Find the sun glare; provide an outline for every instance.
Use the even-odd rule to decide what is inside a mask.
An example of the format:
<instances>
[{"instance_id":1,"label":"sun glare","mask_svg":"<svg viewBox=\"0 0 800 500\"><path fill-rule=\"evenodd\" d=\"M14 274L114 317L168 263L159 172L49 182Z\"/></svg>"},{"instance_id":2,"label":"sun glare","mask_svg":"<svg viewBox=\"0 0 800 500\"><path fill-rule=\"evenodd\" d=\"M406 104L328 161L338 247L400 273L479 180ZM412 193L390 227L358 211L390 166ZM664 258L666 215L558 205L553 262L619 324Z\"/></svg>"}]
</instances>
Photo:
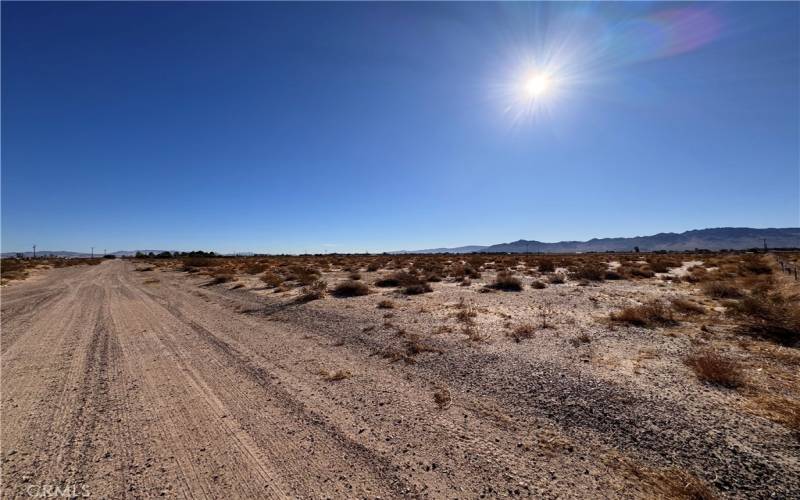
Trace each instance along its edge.
<instances>
[{"instance_id":1,"label":"sun glare","mask_svg":"<svg viewBox=\"0 0 800 500\"><path fill-rule=\"evenodd\" d=\"M532 98L537 98L547 93L552 86L552 80L547 74L540 74L528 78L524 85L525 94Z\"/></svg>"}]
</instances>

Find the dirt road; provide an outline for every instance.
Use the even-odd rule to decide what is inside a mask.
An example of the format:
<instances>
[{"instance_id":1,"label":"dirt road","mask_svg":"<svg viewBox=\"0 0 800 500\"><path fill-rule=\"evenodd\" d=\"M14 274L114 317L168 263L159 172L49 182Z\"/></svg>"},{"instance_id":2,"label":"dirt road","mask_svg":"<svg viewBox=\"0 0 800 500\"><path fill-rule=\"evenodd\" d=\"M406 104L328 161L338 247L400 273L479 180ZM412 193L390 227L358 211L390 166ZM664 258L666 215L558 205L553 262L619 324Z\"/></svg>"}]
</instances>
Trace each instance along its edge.
<instances>
[{"instance_id":1,"label":"dirt road","mask_svg":"<svg viewBox=\"0 0 800 500\"><path fill-rule=\"evenodd\" d=\"M520 496L555 497L641 497L672 494L672 469L700 477L726 495L760 497L798 493L797 447L780 427L765 420L742 425L739 417L697 405L684 406L650 396L644 398L549 365L534 366L519 359L490 359L471 353L424 353L414 365L378 357L359 323L342 318L302 316L296 311L269 311L262 302L218 287L205 287L173 272L136 272L132 263L120 261L53 270L2 290L2 497L27 497L47 486L72 487L93 497L329 498L425 496L436 497ZM453 402L442 409L434 403L433 394L446 384L452 392Z\"/></svg>"}]
</instances>

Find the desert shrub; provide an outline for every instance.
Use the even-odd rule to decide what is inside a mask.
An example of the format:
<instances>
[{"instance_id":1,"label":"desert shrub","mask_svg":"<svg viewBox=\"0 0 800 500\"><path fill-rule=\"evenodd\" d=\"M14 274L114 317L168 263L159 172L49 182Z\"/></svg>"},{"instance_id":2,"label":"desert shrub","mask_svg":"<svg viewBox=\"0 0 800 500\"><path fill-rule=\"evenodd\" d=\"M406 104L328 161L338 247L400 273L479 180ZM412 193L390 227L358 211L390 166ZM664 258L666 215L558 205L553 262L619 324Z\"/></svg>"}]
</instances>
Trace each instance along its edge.
<instances>
[{"instance_id":1,"label":"desert shrub","mask_svg":"<svg viewBox=\"0 0 800 500\"><path fill-rule=\"evenodd\" d=\"M685 298L675 297L670 300L671 305L673 309L677 312L682 314L689 315L701 314L705 312L705 309L700 305Z\"/></svg>"},{"instance_id":2,"label":"desert shrub","mask_svg":"<svg viewBox=\"0 0 800 500\"><path fill-rule=\"evenodd\" d=\"M632 266L625 269L625 270L630 276L638 278L651 278L655 276L653 270L646 266Z\"/></svg>"},{"instance_id":3,"label":"desert shrub","mask_svg":"<svg viewBox=\"0 0 800 500\"><path fill-rule=\"evenodd\" d=\"M657 273L664 273L668 272L672 268L680 267L683 263L680 259L672 258L665 256L661 256L659 257L646 259L651 270Z\"/></svg>"},{"instance_id":4,"label":"desert shrub","mask_svg":"<svg viewBox=\"0 0 800 500\"><path fill-rule=\"evenodd\" d=\"M268 269L268 265L261 263L250 263L244 267L243 271L245 274L254 275L262 273Z\"/></svg>"},{"instance_id":5,"label":"desert shrub","mask_svg":"<svg viewBox=\"0 0 800 500\"><path fill-rule=\"evenodd\" d=\"M395 307L393 302L390 300L382 300L378 303L377 308L382 309L392 309Z\"/></svg>"},{"instance_id":6,"label":"desert shrub","mask_svg":"<svg viewBox=\"0 0 800 500\"><path fill-rule=\"evenodd\" d=\"M536 329L532 324L526 323L517 326L507 334L510 337L516 342L518 343L525 339L531 338L535 333Z\"/></svg>"},{"instance_id":7,"label":"desert shrub","mask_svg":"<svg viewBox=\"0 0 800 500\"><path fill-rule=\"evenodd\" d=\"M269 287L274 288L279 286L283 283L284 279L279 275L272 272L267 271L261 276L260 280L265 283Z\"/></svg>"},{"instance_id":8,"label":"desert shrub","mask_svg":"<svg viewBox=\"0 0 800 500\"><path fill-rule=\"evenodd\" d=\"M551 275L548 277L548 282L551 284L563 284L565 281L564 275L560 273L556 273Z\"/></svg>"},{"instance_id":9,"label":"desert shrub","mask_svg":"<svg viewBox=\"0 0 800 500\"><path fill-rule=\"evenodd\" d=\"M538 262L538 271L542 273L547 273L554 272L556 268L553 259L543 259Z\"/></svg>"},{"instance_id":10,"label":"desert shrub","mask_svg":"<svg viewBox=\"0 0 800 500\"><path fill-rule=\"evenodd\" d=\"M606 271L605 278L607 280L620 280L624 278L621 274L616 271L612 270Z\"/></svg>"},{"instance_id":11,"label":"desert shrub","mask_svg":"<svg viewBox=\"0 0 800 500\"><path fill-rule=\"evenodd\" d=\"M652 301L642 304L625 308L620 311L612 313L609 318L613 321L638 326L650 327L655 326L670 326L676 324L671 311L661 300L653 300Z\"/></svg>"},{"instance_id":12,"label":"desert shrub","mask_svg":"<svg viewBox=\"0 0 800 500\"><path fill-rule=\"evenodd\" d=\"M331 382L344 380L352 377L352 373L348 370L338 370L331 372L325 370L321 370L319 375L322 375L325 380Z\"/></svg>"},{"instance_id":13,"label":"desert shrub","mask_svg":"<svg viewBox=\"0 0 800 500\"><path fill-rule=\"evenodd\" d=\"M539 280L536 280L531 283L531 288L536 289L542 289L546 288L546 284Z\"/></svg>"},{"instance_id":14,"label":"desert shrub","mask_svg":"<svg viewBox=\"0 0 800 500\"><path fill-rule=\"evenodd\" d=\"M441 353L441 350L433 346L422 340L419 336L415 334L411 334L406 342L406 354L409 356L414 356L421 353L430 352Z\"/></svg>"},{"instance_id":15,"label":"desert shrub","mask_svg":"<svg viewBox=\"0 0 800 500\"><path fill-rule=\"evenodd\" d=\"M215 274L212 278L207 284L212 285L220 284L228 282L233 281L234 277L229 274Z\"/></svg>"},{"instance_id":16,"label":"desert shrub","mask_svg":"<svg viewBox=\"0 0 800 500\"><path fill-rule=\"evenodd\" d=\"M462 297L456 307L458 311L455 316L458 321L464 323L473 323L473 318L477 317L477 312L471 304L464 301L463 297Z\"/></svg>"},{"instance_id":17,"label":"desert shrub","mask_svg":"<svg viewBox=\"0 0 800 500\"><path fill-rule=\"evenodd\" d=\"M709 274L706 268L702 266L693 266L688 269L689 273L685 278L687 282L696 283L701 282L706 280Z\"/></svg>"},{"instance_id":18,"label":"desert shrub","mask_svg":"<svg viewBox=\"0 0 800 500\"><path fill-rule=\"evenodd\" d=\"M373 261L368 264L366 268L367 272L374 272L378 271L381 267L380 263L376 261Z\"/></svg>"},{"instance_id":19,"label":"desert shrub","mask_svg":"<svg viewBox=\"0 0 800 500\"><path fill-rule=\"evenodd\" d=\"M397 287L412 276L408 273L403 271L399 271L391 274L380 279L375 282L375 286L382 287Z\"/></svg>"},{"instance_id":20,"label":"desert shrub","mask_svg":"<svg viewBox=\"0 0 800 500\"><path fill-rule=\"evenodd\" d=\"M424 281L419 278L415 275L404 271L399 271L390 275L375 282L375 285L381 287L395 287L402 286L404 294L412 295L431 292L432 288Z\"/></svg>"},{"instance_id":21,"label":"desert shrub","mask_svg":"<svg viewBox=\"0 0 800 500\"><path fill-rule=\"evenodd\" d=\"M316 269L301 265L293 265L289 267L288 271L284 276L285 281L296 281L303 285L309 285L318 280L321 275L321 273Z\"/></svg>"},{"instance_id":22,"label":"desert shrub","mask_svg":"<svg viewBox=\"0 0 800 500\"><path fill-rule=\"evenodd\" d=\"M450 266L449 271L449 276L459 279L467 278L476 279L480 278L481 274L472 263L455 262Z\"/></svg>"},{"instance_id":23,"label":"desert shrub","mask_svg":"<svg viewBox=\"0 0 800 500\"><path fill-rule=\"evenodd\" d=\"M356 280L361 280L362 277L360 273L356 272L351 272L348 277L351 280L358 281Z\"/></svg>"},{"instance_id":24,"label":"desert shrub","mask_svg":"<svg viewBox=\"0 0 800 500\"><path fill-rule=\"evenodd\" d=\"M7 259L5 258L0 261L0 276L5 280L11 280L24 279L27 275L27 265L25 261L18 259Z\"/></svg>"},{"instance_id":25,"label":"desert shrub","mask_svg":"<svg viewBox=\"0 0 800 500\"><path fill-rule=\"evenodd\" d=\"M214 267L222 263L221 262L220 259L200 257L185 257L181 259L182 264L181 269L184 270L189 270L193 268L201 268Z\"/></svg>"},{"instance_id":26,"label":"desert shrub","mask_svg":"<svg viewBox=\"0 0 800 500\"><path fill-rule=\"evenodd\" d=\"M369 294L369 289L367 285L357 281L350 280L339 283L333 290L333 295L337 297L348 297L363 296Z\"/></svg>"},{"instance_id":27,"label":"desert shrub","mask_svg":"<svg viewBox=\"0 0 800 500\"><path fill-rule=\"evenodd\" d=\"M442 278L438 275L440 274L433 273L429 273L431 274L426 275L426 281L431 282L441 282Z\"/></svg>"},{"instance_id":28,"label":"desert shrub","mask_svg":"<svg viewBox=\"0 0 800 500\"><path fill-rule=\"evenodd\" d=\"M403 288L403 293L407 295L416 295L425 293L432 292L432 289L429 284L422 282L414 284L411 284Z\"/></svg>"},{"instance_id":29,"label":"desert shrub","mask_svg":"<svg viewBox=\"0 0 800 500\"><path fill-rule=\"evenodd\" d=\"M732 283L720 281L711 281L703 284L702 289L705 294L714 298L728 298L733 299L742 297L742 291Z\"/></svg>"},{"instance_id":30,"label":"desert shrub","mask_svg":"<svg viewBox=\"0 0 800 500\"><path fill-rule=\"evenodd\" d=\"M450 391L445 387L440 387L434 392L433 397L434 401L439 408L443 410L448 408L450 406L452 399Z\"/></svg>"},{"instance_id":31,"label":"desert shrub","mask_svg":"<svg viewBox=\"0 0 800 500\"><path fill-rule=\"evenodd\" d=\"M764 258L760 255L745 255L739 265L739 274L744 275L765 275L772 274L773 270Z\"/></svg>"},{"instance_id":32,"label":"desert shrub","mask_svg":"<svg viewBox=\"0 0 800 500\"><path fill-rule=\"evenodd\" d=\"M732 360L722 356L711 350L705 350L693 353L687 357L686 363L695 373L700 381L724 387L735 388L743 384L743 373L738 363Z\"/></svg>"},{"instance_id":33,"label":"desert shrub","mask_svg":"<svg viewBox=\"0 0 800 500\"><path fill-rule=\"evenodd\" d=\"M650 261L649 264L651 270L656 273L665 273L669 271L670 267L666 262L656 260L654 261Z\"/></svg>"},{"instance_id":34,"label":"desert shrub","mask_svg":"<svg viewBox=\"0 0 800 500\"><path fill-rule=\"evenodd\" d=\"M755 294L744 298L740 301L730 304L729 312L739 320L740 329L743 333L771 340L787 346L793 346L800 343L800 303L778 293L770 294Z\"/></svg>"},{"instance_id":35,"label":"desert shrub","mask_svg":"<svg viewBox=\"0 0 800 500\"><path fill-rule=\"evenodd\" d=\"M317 280L311 284L304 287L301 292L297 299L298 302L309 302L315 300L321 299L324 295L327 288L327 284L325 281Z\"/></svg>"},{"instance_id":36,"label":"desert shrub","mask_svg":"<svg viewBox=\"0 0 800 500\"><path fill-rule=\"evenodd\" d=\"M487 286L493 289L507 291L521 291L523 287L521 282L508 271L499 271L497 274L493 283Z\"/></svg>"},{"instance_id":37,"label":"desert shrub","mask_svg":"<svg viewBox=\"0 0 800 500\"><path fill-rule=\"evenodd\" d=\"M606 271L607 266L603 263L588 261L579 264L571 274L571 278L577 280L602 281L605 279Z\"/></svg>"}]
</instances>

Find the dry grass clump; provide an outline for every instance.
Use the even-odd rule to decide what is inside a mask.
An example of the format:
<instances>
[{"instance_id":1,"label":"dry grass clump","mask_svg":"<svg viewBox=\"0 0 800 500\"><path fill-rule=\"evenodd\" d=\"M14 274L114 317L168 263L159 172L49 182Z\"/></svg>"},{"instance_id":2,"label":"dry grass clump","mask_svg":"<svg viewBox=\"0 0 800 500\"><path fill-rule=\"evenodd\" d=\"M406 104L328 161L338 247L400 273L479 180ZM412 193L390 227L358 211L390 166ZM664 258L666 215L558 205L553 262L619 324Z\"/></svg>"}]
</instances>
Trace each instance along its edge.
<instances>
[{"instance_id":1,"label":"dry grass clump","mask_svg":"<svg viewBox=\"0 0 800 500\"><path fill-rule=\"evenodd\" d=\"M320 370L320 374L326 381L331 382L344 380L352 377L352 373L348 370L344 370L340 369L332 372L325 370Z\"/></svg>"},{"instance_id":2,"label":"dry grass clump","mask_svg":"<svg viewBox=\"0 0 800 500\"><path fill-rule=\"evenodd\" d=\"M439 349L422 340L417 334L409 334L406 343L406 354L409 356L414 356L418 354L428 352L440 353L443 352Z\"/></svg>"},{"instance_id":3,"label":"dry grass clump","mask_svg":"<svg viewBox=\"0 0 800 500\"><path fill-rule=\"evenodd\" d=\"M632 277L633 278L643 278L645 279L654 277L656 273L646 265L632 265L628 266L620 267L619 270L623 275Z\"/></svg>"},{"instance_id":4,"label":"dry grass clump","mask_svg":"<svg viewBox=\"0 0 800 500\"><path fill-rule=\"evenodd\" d=\"M245 265L242 270L245 274L256 275L266 271L270 267L266 263L256 262L254 263L250 263Z\"/></svg>"},{"instance_id":5,"label":"dry grass clump","mask_svg":"<svg viewBox=\"0 0 800 500\"><path fill-rule=\"evenodd\" d=\"M395 307L393 301L384 299L379 302L377 306L378 309L392 309Z\"/></svg>"},{"instance_id":6,"label":"dry grass clump","mask_svg":"<svg viewBox=\"0 0 800 500\"><path fill-rule=\"evenodd\" d=\"M429 284L424 282L413 284L408 285L403 288L403 293L407 295L415 295L432 292L432 288Z\"/></svg>"},{"instance_id":7,"label":"dry grass clump","mask_svg":"<svg viewBox=\"0 0 800 500\"><path fill-rule=\"evenodd\" d=\"M649 302L635 306L628 307L610 315L612 321L623 323L635 326L649 327L658 326L671 326L677 324L672 314L672 310L659 300L653 300Z\"/></svg>"},{"instance_id":8,"label":"dry grass clump","mask_svg":"<svg viewBox=\"0 0 800 500\"><path fill-rule=\"evenodd\" d=\"M355 281L361 280L362 277L360 273L355 271L353 272L352 272L348 275L348 279Z\"/></svg>"},{"instance_id":9,"label":"dry grass clump","mask_svg":"<svg viewBox=\"0 0 800 500\"><path fill-rule=\"evenodd\" d=\"M302 285L309 285L318 280L322 274L317 269L304 265L296 264L294 265L290 265L286 271L284 271L284 281L295 281Z\"/></svg>"},{"instance_id":10,"label":"dry grass clump","mask_svg":"<svg viewBox=\"0 0 800 500\"><path fill-rule=\"evenodd\" d=\"M744 256L739 264L739 274L743 276L750 275L767 275L772 274L773 270L767 261L760 255L751 254Z\"/></svg>"},{"instance_id":11,"label":"dry grass clump","mask_svg":"<svg viewBox=\"0 0 800 500\"><path fill-rule=\"evenodd\" d=\"M710 297L720 299L720 298L733 299L739 298L743 295L742 290L732 283L721 281L711 281L703 284L702 287L703 292Z\"/></svg>"},{"instance_id":12,"label":"dry grass clump","mask_svg":"<svg viewBox=\"0 0 800 500\"><path fill-rule=\"evenodd\" d=\"M670 258L665 256L658 257L646 259L651 270L656 273L667 273L671 268L675 268L679 267L684 263L679 259Z\"/></svg>"},{"instance_id":13,"label":"dry grass clump","mask_svg":"<svg viewBox=\"0 0 800 500\"><path fill-rule=\"evenodd\" d=\"M791 298L777 292L769 294L755 294L748 296L737 302L730 304L729 313L739 320L741 330L747 334L768 339L787 346L794 346L800 344L800 301Z\"/></svg>"},{"instance_id":14,"label":"dry grass clump","mask_svg":"<svg viewBox=\"0 0 800 500\"><path fill-rule=\"evenodd\" d=\"M452 399L451 393L448 388L442 386L438 388L433 394L434 403L435 402L439 409L443 410L447 409L451 405Z\"/></svg>"},{"instance_id":15,"label":"dry grass clump","mask_svg":"<svg viewBox=\"0 0 800 500\"><path fill-rule=\"evenodd\" d=\"M658 494L654 495L654 498L690 500L716 500L719 498L712 488L704 482L688 472L673 468L658 471L650 470L641 478L645 483L650 485Z\"/></svg>"},{"instance_id":16,"label":"dry grass clump","mask_svg":"<svg viewBox=\"0 0 800 500\"><path fill-rule=\"evenodd\" d=\"M518 343L525 339L532 338L536 331L536 328L532 324L526 323L517 326L506 334L510 337L516 342Z\"/></svg>"},{"instance_id":17,"label":"dry grass clump","mask_svg":"<svg viewBox=\"0 0 800 500\"><path fill-rule=\"evenodd\" d=\"M553 259L543 259L539 261L537 267L539 272L544 273L549 273L554 272L556 268Z\"/></svg>"},{"instance_id":18,"label":"dry grass clump","mask_svg":"<svg viewBox=\"0 0 800 500\"><path fill-rule=\"evenodd\" d=\"M273 272L267 271L261 276L260 280L265 283L268 287L273 288L278 287L282 285L284 281L283 277Z\"/></svg>"},{"instance_id":19,"label":"dry grass clump","mask_svg":"<svg viewBox=\"0 0 800 500\"><path fill-rule=\"evenodd\" d=\"M457 320L462 323L469 324L475 323L474 322L473 318L477 317L477 312L471 304L466 303L462 297L456 307L458 311L455 316Z\"/></svg>"},{"instance_id":20,"label":"dry grass clump","mask_svg":"<svg viewBox=\"0 0 800 500\"><path fill-rule=\"evenodd\" d=\"M0 277L3 283L12 280L22 280L28 277L28 270L40 267L48 267L58 268L75 266L80 265L98 265L104 260L100 258L91 259L87 258L69 258L29 259L3 258L0 261Z\"/></svg>"},{"instance_id":21,"label":"dry grass clump","mask_svg":"<svg viewBox=\"0 0 800 500\"><path fill-rule=\"evenodd\" d=\"M215 258L197 257L186 257L181 259L182 265L185 268L213 267L220 264L221 260Z\"/></svg>"},{"instance_id":22,"label":"dry grass clump","mask_svg":"<svg viewBox=\"0 0 800 500\"><path fill-rule=\"evenodd\" d=\"M467 336L471 342L480 342L486 340L486 337L475 327L473 323L467 323L462 326L461 333Z\"/></svg>"},{"instance_id":23,"label":"dry grass clump","mask_svg":"<svg viewBox=\"0 0 800 500\"><path fill-rule=\"evenodd\" d=\"M387 288L403 286L410 283L416 283L419 281L416 277L405 271L397 271L374 282L375 286Z\"/></svg>"},{"instance_id":24,"label":"dry grass clump","mask_svg":"<svg viewBox=\"0 0 800 500\"><path fill-rule=\"evenodd\" d=\"M315 300L321 299L324 295L327 288L327 282L320 280L318 280L303 288L300 295L298 296L297 301L303 303L309 302Z\"/></svg>"},{"instance_id":25,"label":"dry grass clump","mask_svg":"<svg viewBox=\"0 0 800 500\"><path fill-rule=\"evenodd\" d=\"M589 261L579 263L571 273L571 278L577 280L602 281L605 279L607 269L607 265L603 262Z\"/></svg>"},{"instance_id":26,"label":"dry grass clump","mask_svg":"<svg viewBox=\"0 0 800 500\"><path fill-rule=\"evenodd\" d=\"M494 282L486 286L489 288L506 291L520 291L523 289L521 281L507 271L501 271L497 273Z\"/></svg>"},{"instance_id":27,"label":"dry grass clump","mask_svg":"<svg viewBox=\"0 0 800 500\"><path fill-rule=\"evenodd\" d=\"M548 278L548 282L551 284L561 284L565 283L565 279L564 275L559 273L551 274Z\"/></svg>"},{"instance_id":28,"label":"dry grass clump","mask_svg":"<svg viewBox=\"0 0 800 500\"><path fill-rule=\"evenodd\" d=\"M536 289L542 289L546 288L546 284L543 282L539 280L536 280L531 283L531 288Z\"/></svg>"},{"instance_id":29,"label":"dry grass clump","mask_svg":"<svg viewBox=\"0 0 800 500\"><path fill-rule=\"evenodd\" d=\"M693 353L687 357L686 363L695 373L700 381L728 388L735 388L741 386L745 380L740 365L735 361L722 356L715 352L710 350L704 350Z\"/></svg>"},{"instance_id":30,"label":"dry grass clump","mask_svg":"<svg viewBox=\"0 0 800 500\"><path fill-rule=\"evenodd\" d=\"M695 315L702 314L706 311L703 306L684 298L679 297L675 297L670 300L671 305L673 309L677 312L681 314L688 315Z\"/></svg>"},{"instance_id":31,"label":"dry grass clump","mask_svg":"<svg viewBox=\"0 0 800 500\"><path fill-rule=\"evenodd\" d=\"M27 262L19 259L5 259L0 259L0 275L3 280L20 280L27 277Z\"/></svg>"},{"instance_id":32,"label":"dry grass clump","mask_svg":"<svg viewBox=\"0 0 800 500\"><path fill-rule=\"evenodd\" d=\"M481 277L481 273L471 263L455 262L450 265L449 276L458 279L463 279L468 278L473 279L477 279Z\"/></svg>"},{"instance_id":33,"label":"dry grass clump","mask_svg":"<svg viewBox=\"0 0 800 500\"><path fill-rule=\"evenodd\" d=\"M757 414L764 416L787 427L800 440L800 403L797 399L781 395L771 394L757 394L755 395L749 395L749 399L755 406Z\"/></svg>"},{"instance_id":34,"label":"dry grass clump","mask_svg":"<svg viewBox=\"0 0 800 500\"><path fill-rule=\"evenodd\" d=\"M340 283L334 288L332 294L337 297L343 298L348 297L363 296L369 294L369 289L367 285L357 281L349 280Z\"/></svg>"},{"instance_id":35,"label":"dry grass clump","mask_svg":"<svg viewBox=\"0 0 800 500\"><path fill-rule=\"evenodd\" d=\"M215 274L212 278L206 285L208 286L225 283L230 282L234 280L234 276L229 274Z\"/></svg>"},{"instance_id":36,"label":"dry grass clump","mask_svg":"<svg viewBox=\"0 0 800 500\"><path fill-rule=\"evenodd\" d=\"M374 285L381 287L403 287L402 292L407 295L415 295L425 293L432 292L432 289L428 283L420 278L416 275L405 271L398 271L388 276L376 281Z\"/></svg>"}]
</instances>

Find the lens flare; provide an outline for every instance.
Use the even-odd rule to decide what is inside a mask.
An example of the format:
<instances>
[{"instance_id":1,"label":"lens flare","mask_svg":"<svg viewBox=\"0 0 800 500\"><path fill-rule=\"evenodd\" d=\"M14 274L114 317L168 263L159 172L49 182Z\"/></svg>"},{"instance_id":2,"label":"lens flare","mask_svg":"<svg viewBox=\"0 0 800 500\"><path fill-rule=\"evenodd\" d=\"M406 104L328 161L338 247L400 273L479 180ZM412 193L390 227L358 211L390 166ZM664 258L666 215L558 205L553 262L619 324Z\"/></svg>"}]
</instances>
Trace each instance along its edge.
<instances>
[{"instance_id":1,"label":"lens flare","mask_svg":"<svg viewBox=\"0 0 800 500\"><path fill-rule=\"evenodd\" d=\"M720 9L714 6L657 6L645 5L624 16L607 4L585 4L579 9L510 4L504 8L508 11L511 44L504 47L504 57L498 59L489 88L491 98L501 102L506 121L515 126L545 118L554 118L558 109L565 115L570 112L568 101L579 102L589 98L609 99L608 94L592 88L625 78L619 70L624 67L680 55L701 49L724 35L726 27Z\"/></svg>"}]
</instances>

